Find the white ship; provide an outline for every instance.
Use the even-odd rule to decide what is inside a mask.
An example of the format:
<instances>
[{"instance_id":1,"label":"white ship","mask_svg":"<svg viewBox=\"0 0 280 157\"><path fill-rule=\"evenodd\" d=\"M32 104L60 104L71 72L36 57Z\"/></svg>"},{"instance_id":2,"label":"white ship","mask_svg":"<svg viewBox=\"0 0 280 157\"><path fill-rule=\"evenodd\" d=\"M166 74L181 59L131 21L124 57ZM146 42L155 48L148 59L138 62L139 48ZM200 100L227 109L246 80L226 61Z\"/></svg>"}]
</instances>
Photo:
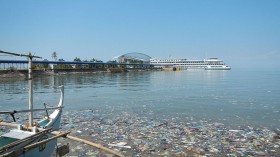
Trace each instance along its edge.
<instances>
[{"instance_id":1,"label":"white ship","mask_svg":"<svg viewBox=\"0 0 280 157\"><path fill-rule=\"evenodd\" d=\"M180 70L193 69L213 70L230 70L231 68L222 61L217 58L207 58L209 59L199 60L180 59L152 59L150 60L150 64L152 64L156 67L167 68L179 68Z\"/></svg>"}]
</instances>

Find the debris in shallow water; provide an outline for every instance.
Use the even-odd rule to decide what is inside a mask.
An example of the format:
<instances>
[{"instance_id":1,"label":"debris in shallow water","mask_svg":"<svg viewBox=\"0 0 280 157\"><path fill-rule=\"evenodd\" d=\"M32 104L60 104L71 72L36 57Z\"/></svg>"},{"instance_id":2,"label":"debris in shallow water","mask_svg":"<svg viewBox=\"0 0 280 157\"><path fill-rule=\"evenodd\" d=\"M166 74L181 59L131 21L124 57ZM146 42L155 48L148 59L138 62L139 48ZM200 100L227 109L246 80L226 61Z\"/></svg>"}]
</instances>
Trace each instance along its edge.
<instances>
[{"instance_id":1,"label":"debris in shallow water","mask_svg":"<svg viewBox=\"0 0 280 157\"><path fill-rule=\"evenodd\" d=\"M77 136L93 142L98 143L106 147L119 151L126 156L212 156L280 156L280 130L276 129L272 131L266 128L258 128L254 126L242 126L229 129L226 124L220 122L196 121L191 117L168 117L162 118L152 117L153 114L147 113L132 113L124 112L117 114L114 112L106 112L102 113L98 111L87 110L85 111L64 112L62 120L61 131L71 131L71 135ZM70 150L69 156L109 156L107 153L80 143L74 142L70 142L66 139L59 139L60 146L69 142ZM7 130L1 128L0 133Z\"/></svg>"},{"instance_id":2,"label":"debris in shallow water","mask_svg":"<svg viewBox=\"0 0 280 157\"><path fill-rule=\"evenodd\" d=\"M126 148L130 149L131 147L132 146L128 146L126 142L121 142L117 143L111 143L107 145L110 146L122 148Z\"/></svg>"}]
</instances>

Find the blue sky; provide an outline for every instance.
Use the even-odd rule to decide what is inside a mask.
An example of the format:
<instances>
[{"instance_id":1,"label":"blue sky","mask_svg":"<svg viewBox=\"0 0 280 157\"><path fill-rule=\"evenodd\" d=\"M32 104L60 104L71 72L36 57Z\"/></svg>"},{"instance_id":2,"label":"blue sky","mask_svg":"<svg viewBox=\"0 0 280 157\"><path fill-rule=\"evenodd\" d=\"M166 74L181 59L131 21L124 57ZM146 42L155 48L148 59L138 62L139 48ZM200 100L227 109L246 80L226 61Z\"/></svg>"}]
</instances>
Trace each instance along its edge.
<instances>
[{"instance_id":1,"label":"blue sky","mask_svg":"<svg viewBox=\"0 0 280 157\"><path fill-rule=\"evenodd\" d=\"M116 56L129 52L141 52L157 58L178 58L201 59L208 57L218 57L233 67L254 66L276 67L280 65L280 0L172 0L76 0L46 1L30 0L20 1L10 0L0 0L0 17L1 21L0 30L0 50L22 53L31 52L50 60L52 52L56 51L59 59L72 60L76 57L83 59L95 58L107 61Z\"/></svg>"}]
</instances>

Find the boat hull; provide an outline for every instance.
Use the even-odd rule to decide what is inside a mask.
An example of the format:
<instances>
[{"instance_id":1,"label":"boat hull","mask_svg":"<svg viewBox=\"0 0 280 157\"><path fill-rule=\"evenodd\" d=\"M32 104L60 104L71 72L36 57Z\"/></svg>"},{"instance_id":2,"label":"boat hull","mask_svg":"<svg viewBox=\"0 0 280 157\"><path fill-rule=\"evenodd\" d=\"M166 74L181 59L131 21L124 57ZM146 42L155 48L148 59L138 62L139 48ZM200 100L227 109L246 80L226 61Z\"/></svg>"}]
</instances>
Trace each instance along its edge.
<instances>
[{"instance_id":1,"label":"boat hull","mask_svg":"<svg viewBox=\"0 0 280 157\"><path fill-rule=\"evenodd\" d=\"M10 149L6 152L0 154L0 155L9 157L13 156L24 157L50 157L52 154L55 148L56 140L51 141L47 143L40 145L37 147L31 150L25 152L21 149L24 147L33 143L35 143L49 138L53 135L43 135L39 137L38 138L27 141Z\"/></svg>"},{"instance_id":2,"label":"boat hull","mask_svg":"<svg viewBox=\"0 0 280 157\"><path fill-rule=\"evenodd\" d=\"M56 143L57 143L56 139L50 141L42 144L32 149L25 151L23 151L27 146L47 139L52 137L53 135L50 134L46 132L42 133L38 132L36 132L36 127L32 127L34 131L26 131L21 129L21 125L18 125L18 128L10 131L10 132L1 136L0 137L0 156L9 156L32 157L47 157L51 156L55 148ZM38 123L38 128L49 129L52 131L58 130L59 128L61 119L63 103L64 95L64 90L62 85L61 90L61 97L58 106L50 116L42 120Z\"/></svg>"}]
</instances>

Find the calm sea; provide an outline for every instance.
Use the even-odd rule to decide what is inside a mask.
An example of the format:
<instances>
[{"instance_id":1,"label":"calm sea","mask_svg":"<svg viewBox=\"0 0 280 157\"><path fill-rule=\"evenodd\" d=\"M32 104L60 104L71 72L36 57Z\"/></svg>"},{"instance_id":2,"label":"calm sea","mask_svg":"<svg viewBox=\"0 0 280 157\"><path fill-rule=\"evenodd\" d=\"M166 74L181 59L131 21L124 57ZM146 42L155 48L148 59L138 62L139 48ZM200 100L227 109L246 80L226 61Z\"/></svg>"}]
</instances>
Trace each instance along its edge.
<instances>
[{"instance_id":1,"label":"calm sea","mask_svg":"<svg viewBox=\"0 0 280 157\"><path fill-rule=\"evenodd\" d=\"M59 99L59 91L57 87L62 84L65 86L65 110L84 110L88 109L119 113L124 112L149 113L150 117L167 118L178 117L187 118L194 120L205 120L213 122L220 122L232 126L253 126L273 128L280 126L280 71L268 71L236 70L234 69L229 71L193 71L189 70L183 71L175 71L138 72L118 73L78 74L34 77L34 104L35 108L42 108L44 103L51 105L56 105ZM2 79L0 82L0 110L5 110L26 109L28 101L28 83L26 79Z\"/></svg>"}]
</instances>

